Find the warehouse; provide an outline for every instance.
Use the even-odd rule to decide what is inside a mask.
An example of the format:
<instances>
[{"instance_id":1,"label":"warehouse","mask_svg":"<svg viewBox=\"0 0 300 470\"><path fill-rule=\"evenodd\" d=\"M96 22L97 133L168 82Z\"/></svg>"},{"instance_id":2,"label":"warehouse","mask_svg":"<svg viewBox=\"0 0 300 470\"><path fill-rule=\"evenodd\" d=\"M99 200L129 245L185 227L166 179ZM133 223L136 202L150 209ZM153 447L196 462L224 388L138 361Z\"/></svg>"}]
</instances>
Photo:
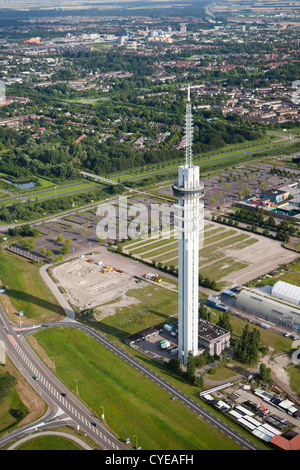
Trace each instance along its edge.
<instances>
[{"instance_id":1,"label":"warehouse","mask_svg":"<svg viewBox=\"0 0 300 470\"><path fill-rule=\"evenodd\" d=\"M271 295L275 297L295 304L300 305L300 287L294 285L286 282L281 281L277 281L272 288L271 293Z\"/></svg>"},{"instance_id":2,"label":"warehouse","mask_svg":"<svg viewBox=\"0 0 300 470\"><path fill-rule=\"evenodd\" d=\"M273 299L254 290L243 288L238 295L236 301L236 307L238 309L254 315L266 321L285 328L299 332L300 330L300 311L295 307L280 302Z\"/></svg>"},{"instance_id":3,"label":"warehouse","mask_svg":"<svg viewBox=\"0 0 300 470\"><path fill-rule=\"evenodd\" d=\"M158 337L161 332L163 331L163 329L159 327L151 327L141 332L136 334L130 337L125 339L125 343L129 345L129 346L133 346L142 342L151 338L149 337Z\"/></svg>"}]
</instances>

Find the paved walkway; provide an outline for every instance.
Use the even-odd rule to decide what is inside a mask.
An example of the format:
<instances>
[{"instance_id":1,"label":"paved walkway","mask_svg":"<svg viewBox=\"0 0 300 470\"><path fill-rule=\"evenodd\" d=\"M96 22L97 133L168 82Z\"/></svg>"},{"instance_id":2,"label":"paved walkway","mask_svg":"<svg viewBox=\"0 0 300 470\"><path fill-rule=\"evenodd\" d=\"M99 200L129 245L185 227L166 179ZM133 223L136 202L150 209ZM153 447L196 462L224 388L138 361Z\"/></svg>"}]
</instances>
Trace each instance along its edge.
<instances>
[{"instance_id":1,"label":"paved walkway","mask_svg":"<svg viewBox=\"0 0 300 470\"><path fill-rule=\"evenodd\" d=\"M73 309L54 281L51 278L47 272L47 270L49 267L48 263L47 265L43 265L40 269L40 273L44 281L51 291L60 304L64 310L68 319L74 320L75 318L75 313Z\"/></svg>"}]
</instances>

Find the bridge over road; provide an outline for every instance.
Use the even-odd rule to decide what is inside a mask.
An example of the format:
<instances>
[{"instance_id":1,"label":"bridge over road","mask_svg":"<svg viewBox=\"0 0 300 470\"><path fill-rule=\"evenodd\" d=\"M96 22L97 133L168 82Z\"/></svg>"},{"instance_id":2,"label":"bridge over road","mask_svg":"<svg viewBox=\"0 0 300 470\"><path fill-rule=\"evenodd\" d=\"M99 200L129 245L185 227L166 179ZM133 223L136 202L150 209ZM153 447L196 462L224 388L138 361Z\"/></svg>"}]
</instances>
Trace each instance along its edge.
<instances>
[{"instance_id":1,"label":"bridge over road","mask_svg":"<svg viewBox=\"0 0 300 470\"><path fill-rule=\"evenodd\" d=\"M80 171L80 174L84 176L85 177L93 178L94 180L98 180L104 183L114 185L118 185L119 183L115 181L108 179L104 177L100 176L90 173L84 171Z\"/></svg>"}]
</instances>

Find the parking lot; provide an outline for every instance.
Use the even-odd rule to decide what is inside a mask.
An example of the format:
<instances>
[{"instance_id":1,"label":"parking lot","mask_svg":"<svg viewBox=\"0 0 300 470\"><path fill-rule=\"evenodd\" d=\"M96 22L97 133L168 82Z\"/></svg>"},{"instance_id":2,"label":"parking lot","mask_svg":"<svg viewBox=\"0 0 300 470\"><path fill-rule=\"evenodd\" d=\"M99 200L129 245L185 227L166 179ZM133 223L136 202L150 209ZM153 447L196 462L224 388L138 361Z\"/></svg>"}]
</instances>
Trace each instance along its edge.
<instances>
[{"instance_id":1,"label":"parking lot","mask_svg":"<svg viewBox=\"0 0 300 470\"><path fill-rule=\"evenodd\" d=\"M252 195L259 195L265 184L268 188L279 187L293 182L300 178L300 171L297 167L280 166L281 169L285 169L291 173L297 175L290 178L285 178L284 176L271 174L269 170L273 169L274 165L270 163L254 163L252 164L242 164L233 169L219 171L210 176L205 175L200 177L205 187L205 193L202 199L206 209L215 209L217 205L229 207L232 204L242 199L239 194L240 191L244 197L247 188ZM169 196L173 195L171 186L162 192Z\"/></svg>"},{"instance_id":2,"label":"parking lot","mask_svg":"<svg viewBox=\"0 0 300 470\"><path fill-rule=\"evenodd\" d=\"M178 346L177 338L172 336L161 326L160 328L158 327L151 329L150 327L148 330L140 332L140 333L132 337L128 338L129 342L133 339L134 343L129 344L133 347L139 350L144 354L149 357L155 360L159 360L163 358L168 360L178 356L176 354L172 355L170 351ZM161 341L169 341L170 345L167 349L161 349Z\"/></svg>"},{"instance_id":3,"label":"parking lot","mask_svg":"<svg viewBox=\"0 0 300 470\"><path fill-rule=\"evenodd\" d=\"M42 224L37 227L40 232L40 236L36 237L34 241L35 248L30 250L32 255L40 255L41 249L47 253L49 249L53 253L49 256L44 255L45 258L52 259L60 254L66 239L70 240L69 254L76 254L88 249L92 251L96 250L100 245L100 241L97 232L97 224L101 222L105 217L105 212L101 215L97 215L97 208L87 211L83 211L64 217L56 217L54 221ZM138 197L127 200L130 205L137 204L143 204L147 211L155 201L150 198ZM117 232L117 228L119 224L119 207L117 203L115 206L115 217L110 228L110 233ZM132 222L130 213L128 214L127 223ZM60 241L56 241L59 234L64 238ZM22 248L17 243L15 247ZM99 207L106 206L99 203ZM106 220L105 223L111 222Z\"/></svg>"}]
</instances>

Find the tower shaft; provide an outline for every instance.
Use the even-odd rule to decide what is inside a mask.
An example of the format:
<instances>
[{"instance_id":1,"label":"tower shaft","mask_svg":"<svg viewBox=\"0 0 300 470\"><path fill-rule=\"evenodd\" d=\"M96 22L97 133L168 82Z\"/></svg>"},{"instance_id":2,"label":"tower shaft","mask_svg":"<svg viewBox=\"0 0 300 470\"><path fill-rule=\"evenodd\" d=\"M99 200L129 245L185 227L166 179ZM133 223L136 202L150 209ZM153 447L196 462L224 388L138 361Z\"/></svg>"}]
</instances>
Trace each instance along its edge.
<instances>
[{"instance_id":1,"label":"tower shaft","mask_svg":"<svg viewBox=\"0 0 300 470\"><path fill-rule=\"evenodd\" d=\"M173 185L173 193L177 198L175 218L175 228L178 234L178 288L179 292L178 299L178 356L182 363L186 365L189 353L190 351L195 357L198 353L198 314L199 280L199 240L200 232L203 227L203 204L200 200L204 193L204 187L200 182L200 174L198 166L193 165L192 160L192 121L190 97L190 91L188 88L188 98L186 112L186 164L178 168L178 182Z\"/></svg>"}]
</instances>

